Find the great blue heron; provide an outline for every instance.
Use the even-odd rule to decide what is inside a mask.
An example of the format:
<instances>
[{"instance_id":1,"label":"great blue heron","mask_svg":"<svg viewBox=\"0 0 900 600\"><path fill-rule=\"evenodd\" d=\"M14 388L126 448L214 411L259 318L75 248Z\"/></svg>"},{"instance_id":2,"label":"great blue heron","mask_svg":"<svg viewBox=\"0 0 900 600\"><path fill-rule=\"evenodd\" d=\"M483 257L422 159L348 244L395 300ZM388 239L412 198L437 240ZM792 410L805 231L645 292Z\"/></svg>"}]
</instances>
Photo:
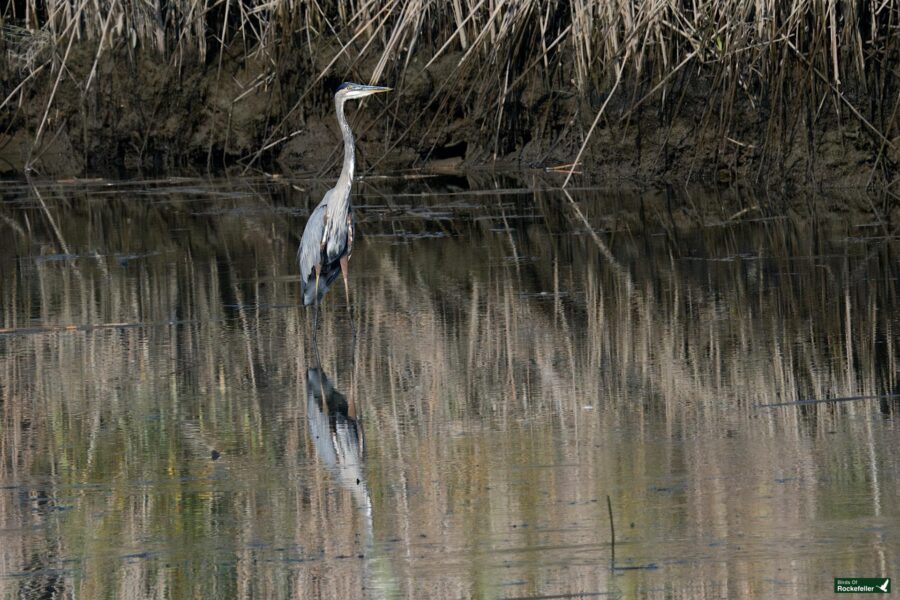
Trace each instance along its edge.
<instances>
[{"instance_id":1,"label":"great blue heron","mask_svg":"<svg viewBox=\"0 0 900 600\"><path fill-rule=\"evenodd\" d=\"M365 439L362 424L358 419L356 406L352 396L348 397L336 390L327 375L319 368L308 368L306 378L307 406L307 419L315 450L321 460L339 485L351 491L360 508L370 512L371 505L363 467L365 448Z\"/></svg>"},{"instance_id":2,"label":"great blue heron","mask_svg":"<svg viewBox=\"0 0 900 600\"><path fill-rule=\"evenodd\" d=\"M316 455L330 475L333 482L350 493L363 521L363 543L367 557L373 549L373 507L367 482L365 463L365 440L362 423L358 416L352 385L351 390L346 396L338 391L321 368L307 368L306 383L308 429Z\"/></svg>"},{"instance_id":3,"label":"great blue heron","mask_svg":"<svg viewBox=\"0 0 900 600\"><path fill-rule=\"evenodd\" d=\"M354 470L353 476L337 478L358 483L362 478L357 472L363 460L364 448L364 436L362 426L358 419L355 402L335 389L334 385L322 369L317 367L307 369L306 386L310 429L315 441L316 450L330 469L342 470Z\"/></svg>"},{"instance_id":4,"label":"great blue heron","mask_svg":"<svg viewBox=\"0 0 900 600\"><path fill-rule=\"evenodd\" d=\"M349 311L348 263L353 243L353 216L350 196L355 163L355 147L353 135L344 113L344 101L361 98L377 93L390 91L391 88L347 82L340 85L334 97L337 116L344 142L344 157L342 171L335 186L327 192L310 216L303 232L297 256L301 274L301 286L304 306L314 304L316 308L313 327L315 334L318 317L318 304L339 273L343 275Z\"/></svg>"}]
</instances>

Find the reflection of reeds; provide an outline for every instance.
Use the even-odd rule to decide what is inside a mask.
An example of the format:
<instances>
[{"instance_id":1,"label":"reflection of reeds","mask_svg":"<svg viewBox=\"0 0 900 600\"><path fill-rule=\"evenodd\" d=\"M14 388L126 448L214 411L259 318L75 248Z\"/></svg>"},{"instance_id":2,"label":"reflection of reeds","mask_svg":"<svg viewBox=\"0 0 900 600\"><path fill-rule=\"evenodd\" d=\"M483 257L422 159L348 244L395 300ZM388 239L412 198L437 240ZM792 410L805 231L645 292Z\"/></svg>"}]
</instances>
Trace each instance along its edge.
<instances>
[{"instance_id":1,"label":"reflection of reeds","mask_svg":"<svg viewBox=\"0 0 900 600\"><path fill-rule=\"evenodd\" d=\"M397 590L406 597L476 595L498 563L484 556L485 547L583 545L584 566L564 567L564 549L509 568L535 594L607 589L606 551L596 533L570 529L572 523L607 523L603 494L615 497L619 561L671 550L666 534L721 540L765 512L790 532L808 533L809 515L841 514L845 489L818 477L857 478L856 464L866 465L872 505L853 505L875 516L890 510L891 489L880 489L884 459L866 418L848 425L872 446L847 443L823 453L821 434L843 419L873 414L873 402L760 411L755 405L802 398L884 393L897 388L895 243L848 240L845 226L812 214L755 223L718 223L718 212L680 216L667 213L665 197L645 196L643 217L602 196L574 195L582 214L621 265L616 270L559 194L539 193L534 199L482 196L468 209L432 206L435 214L455 211L453 223L429 223L429 211L404 212L408 198L393 201L393 217L366 219L351 273L361 321L354 348L339 294L328 299L319 339L323 366L342 393L357 399L367 432L367 475L376 541L395 564L365 574L358 560L360 517L351 494L315 464L305 421L305 373L312 364L306 313L298 306L293 248L303 219L277 210L277 190L214 201L185 191L158 191L150 203L62 190L44 192L47 208L3 204L0 214L24 226L0 251L0 328L132 323L138 326L0 336L0 480L16 487L0 490L0 528L23 531L0 544L1 574L60 568L60 584L84 597L263 596L355 597L363 586ZM775 575L776 564L742 559L694 566L706 578L747 577L740 569L758 569L752 580ZM660 512L652 487L680 472L687 481L671 514ZM821 566L800 561L799 579L816 582ZM702 597L704 593L672 581L670 596ZM728 216L742 200L726 197L709 203ZM32 577L0 580L2 597ZM510 542L510 525L524 523L530 529ZM447 237L414 237L440 225ZM75 257L58 257L60 236ZM774 485L774 477L797 478L798 485ZM377 237L402 228L410 237ZM797 471L772 474L787 463Z\"/></svg>"}]
</instances>

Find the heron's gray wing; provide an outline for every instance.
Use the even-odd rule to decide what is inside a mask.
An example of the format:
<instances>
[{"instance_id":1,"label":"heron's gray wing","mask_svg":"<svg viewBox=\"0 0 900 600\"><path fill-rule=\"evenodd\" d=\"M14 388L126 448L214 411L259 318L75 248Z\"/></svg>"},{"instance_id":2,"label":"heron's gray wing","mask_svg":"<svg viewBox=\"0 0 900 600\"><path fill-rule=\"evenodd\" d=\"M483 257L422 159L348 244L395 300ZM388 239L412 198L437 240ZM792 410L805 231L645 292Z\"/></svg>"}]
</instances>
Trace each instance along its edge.
<instances>
[{"instance_id":1,"label":"heron's gray wing","mask_svg":"<svg viewBox=\"0 0 900 600\"><path fill-rule=\"evenodd\" d=\"M314 210L307 221L301 240L297 255L300 270L302 286L305 289L314 271L315 265L321 262L321 243L324 230L324 218L328 193Z\"/></svg>"}]
</instances>

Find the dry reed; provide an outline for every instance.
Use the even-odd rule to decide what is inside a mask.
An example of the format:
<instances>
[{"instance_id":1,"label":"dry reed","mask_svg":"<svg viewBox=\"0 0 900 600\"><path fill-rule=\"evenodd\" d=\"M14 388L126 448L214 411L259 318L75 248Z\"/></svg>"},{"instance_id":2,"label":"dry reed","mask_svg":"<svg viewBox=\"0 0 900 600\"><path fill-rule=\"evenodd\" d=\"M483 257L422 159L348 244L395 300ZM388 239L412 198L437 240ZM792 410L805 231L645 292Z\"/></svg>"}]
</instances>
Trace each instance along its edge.
<instances>
[{"instance_id":1,"label":"dry reed","mask_svg":"<svg viewBox=\"0 0 900 600\"><path fill-rule=\"evenodd\" d=\"M561 128L554 113L579 114L579 142L587 143L586 123L600 121L603 110L613 99L607 125L625 136L645 107L653 106L663 127L671 127L689 99L702 106L701 128L724 163L743 147L764 163L802 136L801 126L816 132L828 115L842 125L855 120L878 148L875 167L885 167L894 156L898 41L893 32L900 21L900 7L890 2L734 0L684 3L664 0L544 2L533 0L453 0L447 3L418 0L352 0L347 2L226 0L124 1L30 0L8 3L3 13L5 42L8 66L32 72L42 60L51 62L52 77L76 77L76 87L86 95L96 78L97 64L105 54L114 57L143 52L165 59L177 72L212 63L221 74L223 58L237 55L258 61L259 76L269 80L302 70L304 87L287 95L299 102L317 90L322 78L334 75L392 83L396 87L430 72L432 90L419 114L400 119L393 106L393 145L407 139L411 128L425 116L463 114L481 133L485 154L495 158L527 142L527 133ZM287 117L272 120L250 161L290 136L290 101L284 107ZM67 49L73 38L97 48L89 69L67 71ZM743 139L747 120L758 124L757 140ZM665 138L677 144L681 132L671 128ZM581 100L574 109L566 100L573 94Z\"/></svg>"}]
</instances>

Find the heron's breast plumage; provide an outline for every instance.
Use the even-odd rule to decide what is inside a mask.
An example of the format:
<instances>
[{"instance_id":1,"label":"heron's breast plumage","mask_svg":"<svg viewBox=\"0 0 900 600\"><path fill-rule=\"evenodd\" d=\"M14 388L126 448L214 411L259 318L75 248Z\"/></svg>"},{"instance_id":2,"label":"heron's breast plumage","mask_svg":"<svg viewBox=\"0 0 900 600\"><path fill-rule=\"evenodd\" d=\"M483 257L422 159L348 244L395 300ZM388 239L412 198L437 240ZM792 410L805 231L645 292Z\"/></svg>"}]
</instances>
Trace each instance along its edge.
<instances>
[{"instance_id":1,"label":"heron's breast plumage","mask_svg":"<svg viewBox=\"0 0 900 600\"><path fill-rule=\"evenodd\" d=\"M328 263L337 261L345 255L349 255L352 247L352 215L349 211L344 215L329 224L329 232L326 238L325 243L323 263Z\"/></svg>"}]
</instances>

